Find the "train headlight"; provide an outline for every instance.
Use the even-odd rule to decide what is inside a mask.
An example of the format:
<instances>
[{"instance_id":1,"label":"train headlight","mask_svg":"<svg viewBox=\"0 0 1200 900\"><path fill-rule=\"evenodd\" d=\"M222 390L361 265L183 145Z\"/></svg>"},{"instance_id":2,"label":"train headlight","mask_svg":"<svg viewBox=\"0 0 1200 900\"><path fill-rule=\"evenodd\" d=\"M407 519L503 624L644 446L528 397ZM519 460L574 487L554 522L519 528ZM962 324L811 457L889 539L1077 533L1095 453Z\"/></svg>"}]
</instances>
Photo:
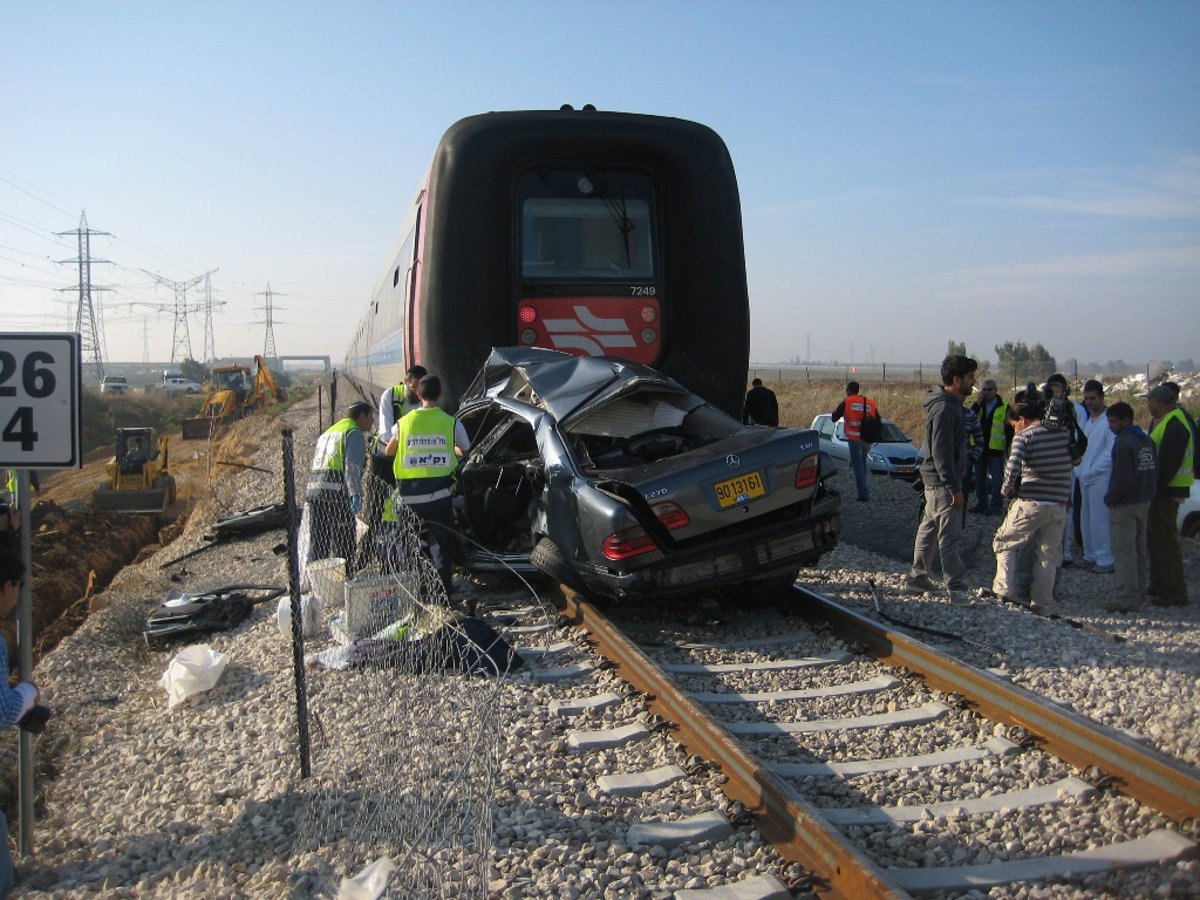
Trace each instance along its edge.
<instances>
[{"instance_id":1,"label":"train headlight","mask_svg":"<svg viewBox=\"0 0 1200 900\"><path fill-rule=\"evenodd\" d=\"M641 331L641 338L644 344L653 344L657 339L657 333L655 329L651 328L646 328Z\"/></svg>"},{"instance_id":2,"label":"train headlight","mask_svg":"<svg viewBox=\"0 0 1200 900\"><path fill-rule=\"evenodd\" d=\"M526 345L532 345L536 342L537 335L535 329L523 329L520 334L521 342Z\"/></svg>"},{"instance_id":3,"label":"train headlight","mask_svg":"<svg viewBox=\"0 0 1200 900\"><path fill-rule=\"evenodd\" d=\"M591 195L594 190L594 186L588 177L584 176L579 178L577 185L579 192L584 195Z\"/></svg>"},{"instance_id":4,"label":"train headlight","mask_svg":"<svg viewBox=\"0 0 1200 900\"><path fill-rule=\"evenodd\" d=\"M518 311L518 318L521 325L531 325L537 318L537 312L532 306L521 306Z\"/></svg>"}]
</instances>

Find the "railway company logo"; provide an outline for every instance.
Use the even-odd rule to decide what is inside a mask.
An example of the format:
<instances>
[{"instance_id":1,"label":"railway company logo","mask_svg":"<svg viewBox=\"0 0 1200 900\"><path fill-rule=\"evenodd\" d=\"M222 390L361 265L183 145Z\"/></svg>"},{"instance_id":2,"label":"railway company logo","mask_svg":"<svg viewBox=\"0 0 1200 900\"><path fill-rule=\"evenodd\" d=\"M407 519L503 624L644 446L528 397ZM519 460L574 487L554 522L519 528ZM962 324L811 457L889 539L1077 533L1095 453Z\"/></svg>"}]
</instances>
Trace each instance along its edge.
<instances>
[{"instance_id":1,"label":"railway company logo","mask_svg":"<svg viewBox=\"0 0 1200 900\"><path fill-rule=\"evenodd\" d=\"M627 323L621 318L606 318L595 315L585 305L576 305L571 308L576 318L543 319L543 324L555 349L567 351L571 350L594 356L605 355L615 350L635 347L636 343Z\"/></svg>"},{"instance_id":2,"label":"railway company logo","mask_svg":"<svg viewBox=\"0 0 1200 900\"><path fill-rule=\"evenodd\" d=\"M741 464L740 459L737 455L731 454L726 456L725 462L729 468L734 469L739 468Z\"/></svg>"}]
</instances>

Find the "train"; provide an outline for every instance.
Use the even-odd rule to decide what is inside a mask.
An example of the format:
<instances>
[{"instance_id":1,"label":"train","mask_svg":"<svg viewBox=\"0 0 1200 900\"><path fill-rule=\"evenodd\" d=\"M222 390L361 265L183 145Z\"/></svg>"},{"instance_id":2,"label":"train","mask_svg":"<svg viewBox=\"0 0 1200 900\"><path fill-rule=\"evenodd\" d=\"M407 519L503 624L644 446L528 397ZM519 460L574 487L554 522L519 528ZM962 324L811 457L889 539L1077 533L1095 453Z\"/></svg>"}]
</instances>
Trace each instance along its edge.
<instances>
[{"instance_id":1,"label":"train","mask_svg":"<svg viewBox=\"0 0 1200 900\"><path fill-rule=\"evenodd\" d=\"M536 346L580 354L616 356L653 367L724 410L740 418L749 358L749 308L739 194L731 157L722 139L707 126L678 118L597 110L589 105L579 109L489 112L459 120L443 135L345 355L342 373L371 396L401 381L408 366L418 364L440 376L451 409L479 371L494 346Z\"/></svg>"}]
</instances>

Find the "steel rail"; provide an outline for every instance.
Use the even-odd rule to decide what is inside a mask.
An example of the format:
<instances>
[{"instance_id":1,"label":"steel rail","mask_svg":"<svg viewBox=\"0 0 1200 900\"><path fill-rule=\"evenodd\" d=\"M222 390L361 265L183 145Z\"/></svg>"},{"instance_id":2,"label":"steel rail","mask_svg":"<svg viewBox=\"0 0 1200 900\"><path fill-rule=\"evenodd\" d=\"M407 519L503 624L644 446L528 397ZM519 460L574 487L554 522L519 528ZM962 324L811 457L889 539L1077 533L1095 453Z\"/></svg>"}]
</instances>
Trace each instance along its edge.
<instances>
[{"instance_id":1,"label":"steel rail","mask_svg":"<svg viewBox=\"0 0 1200 900\"><path fill-rule=\"evenodd\" d=\"M756 761L737 742L651 660L583 597L561 586L561 610L571 623L588 631L600 653L614 664L617 674L645 695L650 710L672 724L672 737L688 751L718 764L727 779L721 790L747 808L760 832L786 859L800 864L821 882L813 888L824 896L898 898L911 896L889 880L885 872L834 829L817 810Z\"/></svg>"},{"instance_id":2,"label":"steel rail","mask_svg":"<svg viewBox=\"0 0 1200 900\"><path fill-rule=\"evenodd\" d=\"M1095 767L1113 779L1118 789L1182 824L1200 820L1200 771L1068 710L1057 706L1028 691L947 656L924 643L859 614L810 589L796 586L796 590L806 601L801 611L806 617L824 620L845 639L864 643L873 657L887 664L902 667L922 676L931 686L966 697L986 719L1021 726L1037 738L1043 749L1082 770Z\"/></svg>"}]
</instances>

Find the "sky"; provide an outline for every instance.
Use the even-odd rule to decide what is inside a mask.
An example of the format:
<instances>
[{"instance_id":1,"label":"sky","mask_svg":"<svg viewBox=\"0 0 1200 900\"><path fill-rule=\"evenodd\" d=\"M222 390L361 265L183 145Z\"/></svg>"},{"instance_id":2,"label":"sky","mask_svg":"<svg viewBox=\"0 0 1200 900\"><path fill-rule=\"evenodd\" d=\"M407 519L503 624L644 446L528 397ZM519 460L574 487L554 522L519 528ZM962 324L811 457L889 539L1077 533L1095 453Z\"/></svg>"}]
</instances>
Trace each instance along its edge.
<instances>
[{"instance_id":1,"label":"sky","mask_svg":"<svg viewBox=\"0 0 1200 900\"><path fill-rule=\"evenodd\" d=\"M984 360L1004 341L1042 343L1058 360L1147 362L1200 356L1200 2L773 2L750 0L558 2L149 2L0 0L0 331L73 331L78 245L81 214L92 230L93 282L109 361L168 360L176 341L173 283L211 274L216 354L249 355L265 349L267 287L278 352L342 356L443 131L460 118L490 110L558 108L563 103L692 119L716 129L729 147L739 182L751 298L751 361L937 362L953 339ZM193 357L204 354L204 317L188 318ZM203 282L185 295L190 305L204 300Z\"/></svg>"}]
</instances>

